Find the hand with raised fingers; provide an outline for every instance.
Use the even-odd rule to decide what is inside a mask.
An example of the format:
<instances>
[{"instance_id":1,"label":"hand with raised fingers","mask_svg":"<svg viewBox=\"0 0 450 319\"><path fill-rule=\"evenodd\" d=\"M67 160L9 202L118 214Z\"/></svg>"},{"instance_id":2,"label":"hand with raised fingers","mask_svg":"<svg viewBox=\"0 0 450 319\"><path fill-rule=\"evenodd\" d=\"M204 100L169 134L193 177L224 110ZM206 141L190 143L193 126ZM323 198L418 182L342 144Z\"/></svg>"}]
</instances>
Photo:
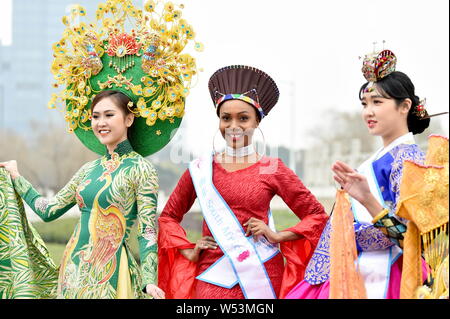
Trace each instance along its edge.
<instances>
[{"instance_id":1,"label":"hand with raised fingers","mask_svg":"<svg viewBox=\"0 0 450 319\"><path fill-rule=\"evenodd\" d=\"M1 162L0 163L0 167L2 167L6 169L10 174L13 179L14 179L20 176L20 174L17 167L17 162L14 160L9 160L11 161Z\"/></svg>"},{"instance_id":2,"label":"hand with raised fingers","mask_svg":"<svg viewBox=\"0 0 450 319\"><path fill-rule=\"evenodd\" d=\"M344 190L352 197L362 203L371 195L369 185L365 176L359 173L355 170L346 164L340 161L336 161L332 166L332 170L335 174L333 177L335 181L339 183Z\"/></svg>"}]
</instances>

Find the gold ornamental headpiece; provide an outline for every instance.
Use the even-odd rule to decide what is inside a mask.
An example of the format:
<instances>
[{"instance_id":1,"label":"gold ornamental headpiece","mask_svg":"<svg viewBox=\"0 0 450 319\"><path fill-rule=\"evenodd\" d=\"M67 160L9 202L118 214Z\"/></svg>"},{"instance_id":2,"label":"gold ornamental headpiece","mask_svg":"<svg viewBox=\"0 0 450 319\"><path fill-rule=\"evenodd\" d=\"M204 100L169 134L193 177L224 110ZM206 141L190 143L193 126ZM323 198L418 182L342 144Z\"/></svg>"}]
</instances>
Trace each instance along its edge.
<instances>
[{"instance_id":1,"label":"gold ornamental headpiece","mask_svg":"<svg viewBox=\"0 0 450 319\"><path fill-rule=\"evenodd\" d=\"M53 45L53 54L54 58L51 69L56 81L55 87L63 87L62 91L53 94L48 104L49 108L56 108L59 101L65 106L65 119L68 123L69 131L73 131L88 148L100 154L104 153L104 148L94 136L90 125L91 113L91 103L96 94L104 90L117 90L130 97L129 109L136 117L130 141L136 151L144 155L149 155L159 150L170 141L172 131L179 127L185 108L185 99L189 92L193 78L197 73L196 60L189 54L183 52L187 44L192 42L197 51L203 51L203 45L195 41L195 33L193 29L182 16L183 5L176 5L171 2L149 0L145 4L143 10L136 8L130 0L109 0L99 4L96 13L96 23L87 23L78 21L87 13L81 5L72 6L69 15L63 17L62 21L66 27L61 39ZM148 137L141 139L140 135Z\"/></svg>"},{"instance_id":2,"label":"gold ornamental headpiece","mask_svg":"<svg viewBox=\"0 0 450 319\"><path fill-rule=\"evenodd\" d=\"M395 55L392 51L388 50L383 50L380 52L376 52L365 55L363 62L362 72L364 76L368 82L375 82L383 78L391 73L395 71L397 59Z\"/></svg>"},{"instance_id":3,"label":"gold ornamental headpiece","mask_svg":"<svg viewBox=\"0 0 450 319\"><path fill-rule=\"evenodd\" d=\"M375 83L396 71L397 58L391 50L385 49L378 51L374 50L371 54L366 54L363 60L363 65L361 70L366 80L369 82L364 90L365 93L373 91L375 88ZM426 109L426 98L422 98L414 108L413 113L417 118L425 120L435 116L446 114L449 112L443 112L431 115L429 115Z\"/></svg>"}]
</instances>

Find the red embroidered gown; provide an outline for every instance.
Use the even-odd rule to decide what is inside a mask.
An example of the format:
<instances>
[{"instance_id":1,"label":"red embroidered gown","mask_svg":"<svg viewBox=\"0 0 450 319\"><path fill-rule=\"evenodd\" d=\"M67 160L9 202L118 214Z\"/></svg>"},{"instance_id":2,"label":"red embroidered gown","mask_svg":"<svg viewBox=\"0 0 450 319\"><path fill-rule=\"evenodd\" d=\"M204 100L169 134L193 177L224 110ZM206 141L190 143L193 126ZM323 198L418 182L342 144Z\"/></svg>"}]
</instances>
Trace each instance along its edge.
<instances>
[{"instance_id":1,"label":"red embroidered gown","mask_svg":"<svg viewBox=\"0 0 450 319\"><path fill-rule=\"evenodd\" d=\"M213 182L216 188L232 210L241 224L245 223L249 218L254 217L268 223L267 213L272 199L275 195L279 195L296 215L300 218L301 222L285 230L293 232L301 236L299 240L281 243L280 247L283 254L278 254L264 264L277 296L283 297L296 283L303 279L304 270L319 239L328 217L323 207L302 183L295 173L284 165L280 159L266 157L247 168L232 172L227 171L217 162L213 161ZM169 199L159 219L159 285L166 293L166 298L235 299L245 298L238 283L231 290L195 279L195 277L203 272L223 255L222 249L210 250L203 250L200 255L198 263L189 262L177 249L192 248L196 246L188 241L180 223L193 204L196 198L196 192L192 182L189 170L186 170ZM202 236L212 236L207 224L203 221ZM286 266L283 260L283 255L286 259Z\"/></svg>"}]
</instances>

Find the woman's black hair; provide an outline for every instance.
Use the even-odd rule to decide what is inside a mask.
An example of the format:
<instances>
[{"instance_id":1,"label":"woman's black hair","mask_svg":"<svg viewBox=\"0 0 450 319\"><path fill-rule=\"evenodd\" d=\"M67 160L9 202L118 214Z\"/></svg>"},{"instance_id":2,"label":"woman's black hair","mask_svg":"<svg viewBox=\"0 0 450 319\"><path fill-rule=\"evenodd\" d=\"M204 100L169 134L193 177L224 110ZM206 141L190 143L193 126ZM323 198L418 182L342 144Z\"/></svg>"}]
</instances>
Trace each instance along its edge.
<instances>
[{"instance_id":1,"label":"woman's black hair","mask_svg":"<svg viewBox=\"0 0 450 319\"><path fill-rule=\"evenodd\" d=\"M129 100L131 99L121 92L113 90L105 90L96 95L92 102L91 107L92 112L98 102L107 97L111 98L115 101L117 106L123 111L124 115L130 114L131 112L129 108L128 107L128 103L132 100Z\"/></svg>"},{"instance_id":2,"label":"woman's black hair","mask_svg":"<svg viewBox=\"0 0 450 319\"><path fill-rule=\"evenodd\" d=\"M430 125L430 118L422 119L413 112L417 110L417 106L421 103L419 97L415 95L415 88L411 80L406 74L399 71L395 71L375 83L375 84L379 92L383 97L395 100L397 105L398 105L408 98L412 101L412 104L407 117L408 130L414 134L420 134ZM363 84L359 92L359 97L361 101L367 85L370 83L368 82Z\"/></svg>"}]
</instances>

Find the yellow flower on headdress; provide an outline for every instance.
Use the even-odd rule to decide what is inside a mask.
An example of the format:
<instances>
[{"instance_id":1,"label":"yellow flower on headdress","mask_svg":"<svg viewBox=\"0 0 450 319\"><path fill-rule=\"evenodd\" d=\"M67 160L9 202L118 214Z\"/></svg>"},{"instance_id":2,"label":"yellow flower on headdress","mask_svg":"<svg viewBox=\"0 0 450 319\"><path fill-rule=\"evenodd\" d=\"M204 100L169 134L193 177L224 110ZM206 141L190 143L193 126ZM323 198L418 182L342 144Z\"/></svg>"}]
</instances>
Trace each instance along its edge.
<instances>
[{"instance_id":1,"label":"yellow flower on headdress","mask_svg":"<svg viewBox=\"0 0 450 319\"><path fill-rule=\"evenodd\" d=\"M90 109L89 111L85 109L85 111L84 109L80 117L81 122L84 123L89 119L90 115Z\"/></svg>"},{"instance_id":2,"label":"yellow flower on headdress","mask_svg":"<svg viewBox=\"0 0 450 319\"><path fill-rule=\"evenodd\" d=\"M107 9L107 7L104 3L100 3L97 8L98 13L99 12L102 12L103 14L106 13Z\"/></svg>"},{"instance_id":3,"label":"yellow flower on headdress","mask_svg":"<svg viewBox=\"0 0 450 319\"><path fill-rule=\"evenodd\" d=\"M75 120L71 120L69 123L70 130L73 131L77 126L77 122Z\"/></svg>"},{"instance_id":4,"label":"yellow flower on headdress","mask_svg":"<svg viewBox=\"0 0 450 319\"><path fill-rule=\"evenodd\" d=\"M196 42L194 47L197 51L202 52L203 52L204 48L204 45L202 43L198 42Z\"/></svg>"},{"instance_id":5,"label":"yellow flower on headdress","mask_svg":"<svg viewBox=\"0 0 450 319\"><path fill-rule=\"evenodd\" d=\"M140 109L140 111L145 109L146 108L146 104L145 99L141 97L141 99L140 97L137 103L137 107L139 111Z\"/></svg>"},{"instance_id":6,"label":"yellow flower on headdress","mask_svg":"<svg viewBox=\"0 0 450 319\"><path fill-rule=\"evenodd\" d=\"M179 34L176 30L176 28L172 27L172 28L169 32L170 38L173 40L179 40L180 36L179 38Z\"/></svg>"},{"instance_id":7,"label":"yellow flower on headdress","mask_svg":"<svg viewBox=\"0 0 450 319\"><path fill-rule=\"evenodd\" d=\"M173 19L176 20L181 18L182 14L183 13L179 10L177 10L173 12Z\"/></svg>"},{"instance_id":8,"label":"yellow flower on headdress","mask_svg":"<svg viewBox=\"0 0 450 319\"><path fill-rule=\"evenodd\" d=\"M74 31L80 35L80 36L84 36L84 34L85 34L87 30L87 27L86 23L82 22L77 25L79 26L74 27Z\"/></svg>"},{"instance_id":9,"label":"yellow flower on headdress","mask_svg":"<svg viewBox=\"0 0 450 319\"><path fill-rule=\"evenodd\" d=\"M132 91L135 95L142 96L142 94L143 94L141 85L135 85L134 87L133 85Z\"/></svg>"},{"instance_id":10,"label":"yellow flower on headdress","mask_svg":"<svg viewBox=\"0 0 450 319\"><path fill-rule=\"evenodd\" d=\"M154 100L151 104L152 109L157 110L161 108L162 104L160 100L158 99L156 100Z\"/></svg>"},{"instance_id":11,"label":"yellow flower on headdress","mask_svg":"<svg viewBox=\"0 0 450 319\"><path fill-rule=\"evenodd\" d=\"M187 65L190 67L195 66L195 59L194 61L193 57L188 54L183 54L179 56L179 59L180 63Z\"/></svg>"},{"instance_id":12,"label":"yellow flower on headdress","mask_svg":"<svg viewBox=\"0 0 450 319\"><path fill-rule=\"evenodd\" d=\"M175 114L175 109L172 107L168 107L164 110L166 110L166 116L169 117L173 117Z\"/></svg>"},{"instance_id":13,"label":"yellow flower on headdress","mask_svg":"<svg viewBox=\"0 0 450 319\"><path fill-rule=\"evenodd\" d=\"M167 2L164 7L164 10L170 12L172 12L174 9L174 4L171 2Z\"/></svg>"},{"instance_id":14,"label":"yellow flower on headdress","mask_svg":"<svg viewBox=\"0 0 450 319\"><path fill-rule=\"evenodd\" d=\"M158 118L162 121L163 121L167 118L167 114L165 109L161 109L158 113Z\"/></svg>"},{"instance_id":15,"label":"yellow flower on headdress","mask_svg":"<svg viewBox=\"0 0 450 319\"><path fill-rule=\"evenodd\" d=\"M159 25L158 31L160 32L163 37L167 32L168 34L167 26L164 24L160 24L162 25ZM165 38L161 38L161 41L164 42L167 38L167 37Z\"/></svg>"},{"instance_id":16,"label":"yellow flower on headdress","mask_svg":"<svg viewBox=\"0 0 450 319\"><path fill-rule=\"evenodd\" d=\"M70 6L69 10L71 14L71 15L76 16L76 15L85 16L86 14L86 12L83 6L75 4L77 5L74 5Z\"/></svg>"},{"instance_id":17,"label":"yellow flower on headdress","mask_svg":"<svg viewBox=\"0 0 450 319\"><path fill-rule=\"evenodd\" d=\"M144 87L143 92L144 97L150 97L150 96L154 95L154 94L156 90L154 87Z\"/></svg>"},{"instance_id":18,"label":"yellow flower on headdress","mask_svg":"<svg viewBox=\"0 0 450 319\"><path fill-rule=\"evenodd\" d=\"M87 97L83 95L83 96L80 97L79 100L80 105L84 107L84 106L88 104L89 101Z\"/></svg>"},{"instance_id":19,"label":"yellow flower on headdress","mask_svg":"<svg viewBox=\"0 0 450 319\"><path fill-rule=\"evenodd\" d=\"M154 125L155 121L156 123L157 117L157 113L155 111L151 110L150 111L148 115L146 120L146 124L150 126Z\"/></svg>"},{"instance_id":20,"label":"yellow flower on headdress","mask_svg":"<svg viewBox=\"0 0 450 319\"><path fill-rule=\"evenodd\" d=\"M65 49L63 44L60 43L62 42L58 42L54 44L53 45L53 51L56 56L63 56L65 58L66 53L67 53L66 49Z\"/></svg>"},{"instance_id":21,"label":"yellow flower on headdress","mask_svg":"<svg viewBox=\"0 0 450 319\"><path fill-rule=\"evenodd\" d=\"M110 18L106 18L104 19L103 20L103 25L106 29L107 28L111 27L114 23L112 19Z\"/></svg>"},{"instance_id":22,"label":"yellow flower on headdress","mask_svg":"<svg viewBox=\"0 0 450 319\"><path fill-rule=\"evenodd\" d=\"M134 7L132 3L130 1L125 7L126 12L132 17L138 17L142 12Z\"/></svg>"},{"instance_id":23,"label":"yellow flower on headdress","mask_svg":"<svg viewBox=\"0 0 450 319\"><path fill-rule=\"evenodd\" d=\"M80 82L79 83L77 87L79 92L80 90L80 92L84 91L85 87L86 87L86 83L84 81L82 81Z\"/></svg>"},{"instance_id":24,"label":"yellow flower on headdress","mask_svg":"<svg viewBox=\"0 0 450 319\"><path fill-rule=\"evenodd\" d=\"M142 77L141 82L146 86L153 86L154 82L153 79L152 79L149 77Z\"/></svg>"},{"instance_id":25,"label":"yellow flower on headdress","mask_svg":"<svg viewBox=\"0 0 450 319\"><path fill-rule=\"evenodd\" d=\"M175 110L175 116L179 117L183 115L184 111L184 105L182 101L180 100L176 101L176 102L174 106Z\"/></svg>"},{"instance_id":26,"label":"yellow flower on headdress","mask_svg":"<svg viewBox=\"0 0 450 319\"><path fill-rule=\"evenodd\" d=\"M98 6L96 13L96 17L98 21L99 20L103 19L104 16L106 12L106 5L104 3L100 3Z\"/></svg>"},{"instance_id":27,"label":"yellow flower on headdress","mask_svg":"<svg viewBox=\"0 0 450 319\"><path fill-rule=\"evenodd\" d=\"M150 112L150 110L148 109L143 109L139 111L139 115L145 118L147 118L149 116Z\"/></svg>"},{"instance_id":28,"label":"yellow flower on headdress","mask_svg":"<svg viewBox=\"0 0 450 319\"><path fill-rule=\"evenodd\" d=\"M192 27L191 26L187 26L186 30L185 31L187 39L193 39L195 37L195 33Z\"/></svg>"},{"instance_id":29,"label":"yellow flower on headdress","mask_svg":"<svg viewBox=\"0 0 450 319\"><path fill-rule=\"evenodd\" d=\"M180 43L181 42L176 42L172 47L173 52L177 53L181 52L184 48L185 46Z\"/></svg>"},{"instance_id":30,"label":"yellow flower on headdress","mask_svg":"<svg viewBox=\"0 0 450 319\"><path fill-rule=\"evenodd\" d=\"M75 95L73 90L65 90L64 93L64 98L67 99L72 99Z\"/></svg>"},{"instance_id":31,"label":"yellow flower on headdress","mask_svg":"<svg viewBox=\"0 0 450 319\"><path fill-rule=\"evenodd\" d=\"M166 13L164 16L164 21L168 22L172 22L174 20L173 15L172 13Z\"/></svg>"},{"instance_id":32,"label":"yellow flower on headdress","mask_svg":"<svg viewBox=\"0 0 450 319\"><path fill-rule=\"evenodd\" d=\"M168 98L170 102L175 102L177 100L178 96L176 89L174 87L170 87L167 92Z\"/></svg>"},{"instance_id":33,"label":"yellow flower on headdress","mask_svg":"<svg viewBox=\"0 0 450 319\"><path fill-rule=\"evenodd\" d=\"M53 93L51 96L51 98L47 105L49 109L55 109L56 107L57 95Z\"/></svg>"},{"instance_id":34,"label":"yellow flower on headdress","mask_svg":"<svg viewBox=\"0 0 450 319\"><path fill-rule=\"evenodd\" d=\"M160 28L159 23L156 19L151 19L150 21L150 25L152 29L157 30Z\"/></svg>"},{"instance_id":35,"label":"yellow flower on headdress","mask_svg":"<svg viewBox=\"0 0 450 319\"><path fill-rule=\"evenodd\" d=\"M183 80L186 81L190 81L192 77L192 73L188 72L186 72L182 74Z\"/></svg>"},{"instance_id":36,"label":"yellow flower on headdress","mask_svg":"<svg viewBox=\"0 0 450 319\"><path fill-rule=\"evenodd\" d=\"M71 36L72 32L71 32L70 28L66 28L63 32L62 37L64 39L66 39Z\"/></svg>"},{"instance_id":37,"label":"yellow flower on headdress","mask_svg":"<svg viewBox=\"0 0 450 319\"><path fill-rule=\"evenodd\" d=\"M150 12L154 12L156 5L154 1L153 0L150 0L146 1L146 2L144 6L145 11Z\"/></svg>"},{"instance_id":38,"label":"yellow flower on headdress","mask_svg":"<svg viewBox=\"0 0 450 319\"><path fill-rule=\"evenodd\" d=\"M158 86L163 86L166 82L166 80L162 77L160 77L157 81ZM158 76L159 74L158 70L154 70L156 71L155 76Z\"/></svg>"},{"instance_id":39,"label":"yellow flower on headdress","mask_svg":"<svg viewBox=\"0 0 450 319\"><path fill-rule=\"evenodd\" d=\"M63 16L62 19L62 23L67 26L71 25L70 24L69 19L67 16Z\"/></svg>"},{"instance_id":40,"label":"yellow flower on headdress","mask_svg":"<svg viewBox=\"0 0 450 319\"><path fill-rule=\"evenodd\" d=\"M187 29L188 24L186 20L184 19L180 19L179 21L179 25L181 32L183 32L184 34L186 27Z\"/></svg>"},{"instance_id":41,"label":"yellow flower on headdress","mask_svg":"<svg viewBox=\"0 0 450 319\"><path fill-rule=\"evenodd\" d=\"M180 95L183 97L187 97L189 94L189 90L188 88L184 88L180 91Z\"/></svg>"},{"instance_id":42,"label":"yellow flower on headdress","mask_svg":"<svg viewBox=\"0 0 450 319\"><path fill-rule=\"evenodd\" d=\"M56 59L52 62L51 69L52 73L54 74L58 73L58 72L63 66L63 64L64 60L62 59L54 58Z\"/></svg>"},{"instance_id":43,"label":"yellow flower on headdress","mask_svg":"<svg viewBox=\"0 0 450 319\"><path fill-rule=\"evenodd\" d=\"M114 14L118 12L117 5L117 1L113 0L108 0L106 4L107 6L107 10L108 10L112 13Z\"/></svg>"}]
</instances>

